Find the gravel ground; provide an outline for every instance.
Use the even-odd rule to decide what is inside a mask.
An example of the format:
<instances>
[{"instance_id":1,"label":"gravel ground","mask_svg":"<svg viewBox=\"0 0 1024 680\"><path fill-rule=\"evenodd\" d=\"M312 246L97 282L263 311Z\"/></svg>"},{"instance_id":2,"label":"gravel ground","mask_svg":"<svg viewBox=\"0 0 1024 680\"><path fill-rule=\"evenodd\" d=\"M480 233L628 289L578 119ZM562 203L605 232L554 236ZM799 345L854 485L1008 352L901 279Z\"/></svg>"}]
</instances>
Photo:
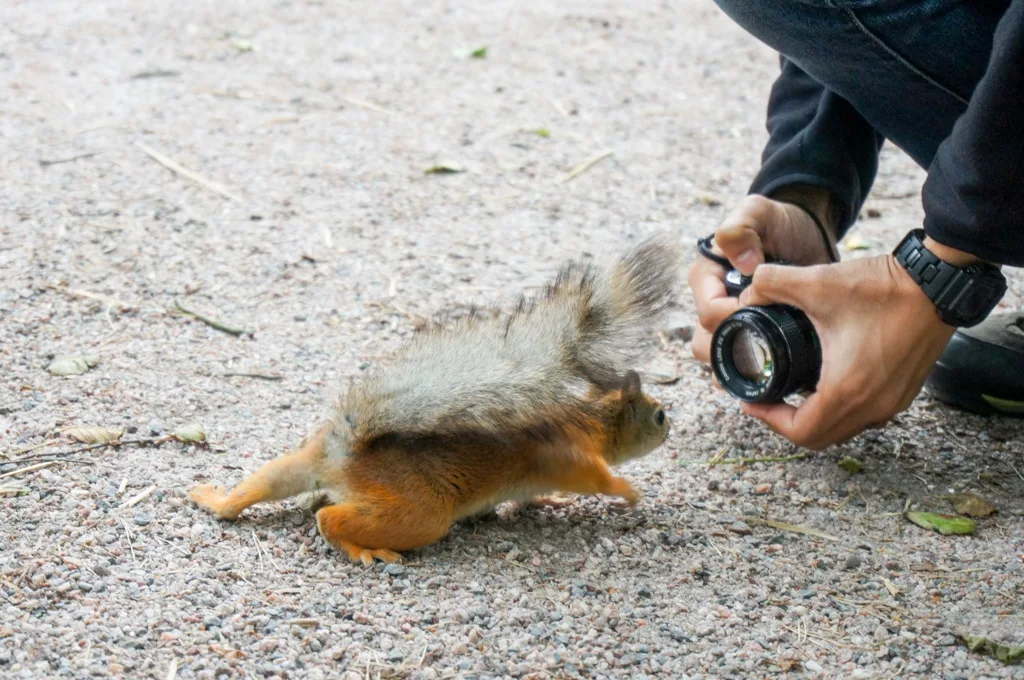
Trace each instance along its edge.
<instances>
[{"instance_id":1,"label":"gravel ground","mask_svg":"<svg viewBox=\"0 0 1024 680\"><path fill-rule=\"evenodd\" d=\"M186 423L202 423L209 443L98 448L64 464L0 478L0 675L14 678L111 677L672 677L1010 678L1023 672L967 650L957 637L964 631L1024 643L1024 424L958 414L922 396L895 424L824 452L788 462L708 466L710 458L801 453L742 416L735 402L715 390L683 341L669 341L648 367L680 379L651 389L668 403L677 427L666 447L625 469L645 496L633 511L602 498L581 499L565 509L526 509L456 526L448 538L395 566L356 567L325 547L310 516L292 502L254 508L236 523L218 523L184 500L190 486L209 479L232 483L293 445L319 420L341 384L413 334L415 318L454 305L505 299L542 282L568 257L609 255L653 230L674 229L689 241L708 232L744 192L764 143L763 110L776 59L703 0L655 4L387 2L343 4L297 0L161 3L44 1L0 5L0 452L0 475L25 467L9 459L70 448L62 427L123 428L126 438L154 438ZM858 232L881 253L921 217L917 195L924 175L891 147ZM905 504L940 510L949 491L976 491L999 507L971 537L945 537L898 517ZM83 375L55 378L45 368L60 355L97 355L100 363ZM252 333L238 338L169 311L175 302ZM204 187L159 165L149 148L217 184ZM746 518L767 518L817 529L834 541L778 530ZM613 152L570 182L558 182L574 165ZM684 292L672 323L692 324L693 306ZM1024 279L1014 270L1007 306L1022 303ZM428 176L425 167L458 162L464 173ZM863 461L853 476L836 465L847 454ZM490 50L483 60L455 56L482 45ZM278 374L272 381L224 373Z\"/></svg>"}]
</instances>

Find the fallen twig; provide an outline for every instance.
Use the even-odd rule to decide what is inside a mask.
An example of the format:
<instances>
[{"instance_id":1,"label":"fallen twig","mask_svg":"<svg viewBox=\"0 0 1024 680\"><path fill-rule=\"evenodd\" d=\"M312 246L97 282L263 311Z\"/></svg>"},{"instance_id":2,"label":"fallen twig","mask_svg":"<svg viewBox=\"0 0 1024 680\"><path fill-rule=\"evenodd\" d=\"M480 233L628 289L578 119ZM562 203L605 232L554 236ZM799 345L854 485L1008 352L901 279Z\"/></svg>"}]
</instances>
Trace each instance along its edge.
<instances>
[{"instance_id":1,"label":"fallen twig","mask_svg":"<svg viewBox=\"0 0 1024 680\"><path fill-rule=\"evenodd\" d=\"M166 676L166 680L176 680L178 665L176 659L172 659L167 672Z\"/></svg>"},{"instance_id":2,"label":"fallen twig","mask_svg":"<svg viewBox=\"0 0 1024 680\"><path fill-rule=\"evenodd\" d=\"M222 186L207 179L196 173L185 168L175 161L142 143L137 141L137 146L153 159L168 169L180 175L189 179L207 189L235 201L241 201L242 199L228 191Z\"/></svg>"},{"instance_id":3,"label":"fallen twig","mask_svg":"<svg viewBox=\"0 0 1024 680\"><path fill-rule=\"evenodd\" d=\"M120 520L125 530L128 543L133 562L133 563L137 564L136 556L133 545L131 539L131 533L127 523L122 516Z\"/></svg>"},{"instance_id":4,"label":"fallen twig","mask_svg":"<svg viewBox=\"0 0 1024 680\"><path fill-rule=\"evenodd\" d=\"M175 300L175 306L180 312L197 320L215 329L234 336L253 335L252 331L230 327L210 318L195 312L184 307L179 301Z\"/></svg>"},{"instance_id":5,"label":"fallen twig","mask_svg":"<svg viewBox=\"0 0 1024 680\"><path fill-rule=\"evenodd\" d=\"M319 627L320 623L318 619L308 618L296 618L285 621L286 624L295 625L302 627Z\"/></svg>"},{"instance_id":6,"label":"fallen twig","mask_svg":"<svg viewBox=\"0 0 1024 680\"><path fill-rule=\"evenodd\" d=\"M60 164L74 162L74 161L99 155L100 152L90 152L86 153L80 154L71 157L59 159L54 159L50 160L46 159L41 159L38 161L41 167L45 167Z\"/></svg>"},{"instance_id":7,"label":"fallen twig","mask_svg":"<svg viewBox=\"0 0 1024 680\"><path fill-rule=\"evenodd\" d=\"M6 452L0 453L0 457L5 458L24 453L57 443L59 440L48 440L35 444L29 445L16 449L11 450ZM13 461L17 463L17 460Z\"/></svg>"},{"instance_id":8,"label":"fallen twig","mask_svg":"<svg viewBox=\"0 0 1024 680\"><path fill-rule=\"evenodd\" d=\"M748 523L760 524L781 530L813 536L827 540L839 542L840 538L831 535L811 528L798 525L794 525L777 521L755 517L744 517L743 519Z\"/></svg>"},{"instance_id":9,"label":"fallen twig","mask_svg":"<svg viewBox=\"0 0 1024 680\"><path fill-rule=\"evenodd\" d=\"M561 178L560 182L564 183L571 180L587 171L599 162L612 154L612 150L606 150L596 155L574 167L569 173Z\"/></svg>"},{"instance_id":10,"label":"fallen twig","mask_svg":"<svg viewBox=\"0 0 1024 680\"><path fill-rule=\"evenodd\" d=\"M43 287L50 290L64 294L70 297L84 298L98 301L110 306L115 306L121 311L137 310L137 306L108 296L78 289L73 289L44 283Z\"/></svg>"},{"instance_id":11,"label":"fallen twig","mask_svg":"<svg viewBox=\"0 0 1024 680\"><path fill-rule=\"evenodd\" d=\"M227 372L220 374L224 377L237 377L250 378L271 381L279 381L283 380L283 376L279 375L256 373L234 372Z\"/></svg>"},{"instance_id":12,"label":"fallen twig","mask_svg":"<svg viewBox=\"0 0 1024 680\"><path fill-rule=\"evenodd\" d=\"M386 115L393 116L397 114L392 111L371 102L351 97L345 97L344 100L354 105L381 113Z\"/></svg>"},{"instance_id":13,"label":"fallen twig","mask_svg":"<svg viewBox=\"0 0 1024 680\"><path fill-rule=\"evenodd\" d=\"M150 495L157 487L157 485L153 484L127 501L121 504L117 509L121 510L132 507L140 502Z\"/></svg>"},{"instance_id":14,"label":"fallen twig","mask_svg":"<svg viewBox=\"0 0 1024 680\"><path fill-rule=\"evenodd\" d=\"M37 464L11 471L6 473L0 474L0 479L6 478L50 467L56 465L63 461L49 460L49 461L38 463Z\"/></svg>"},{"instance_id":15,"label":"fallen twig","mask_svg":"<svg viewBox=\"0 0 1024 680\"><path fill-rule=\"evenodd\" d=\"M173 435L163 435L158 437L130 439L121 439L82 446L71 449L23 457L10 462L17 463L43 459L50 460L86 452L94 449L106 447L119 447L123 445L137 445L141 446L154 445L159 445L176 439ZM78 462L87 462L85 461L75 461Z\"/></svg>"},{"instance_id":16,"label":"fallen twig","mask_svg":"<svg viewBox=\"0 0 1024 680\"><path fill-rule=\"evenodd\" d=\"M1024 480L1024 475L1021 474L1012 463L1013 462L1009 462L1011 468L1017 475L1023 482Z\"/></svg>"},{"instance_id":17,"label":"fallen twig","mask_svg":"<svg viewBox=\"0 0 1024 680\"><path fill-rule=\"evenodd\" d=\"M747 464L758 463L787 462L806 458L807 454L802 453L789 456L777 457L749 457L730 459L714 459L709 461L691 460L680 461L680 464L687 465L706 465L711 466L716 465L739 464L743 465Z\"/></svg>"}]
</instances>

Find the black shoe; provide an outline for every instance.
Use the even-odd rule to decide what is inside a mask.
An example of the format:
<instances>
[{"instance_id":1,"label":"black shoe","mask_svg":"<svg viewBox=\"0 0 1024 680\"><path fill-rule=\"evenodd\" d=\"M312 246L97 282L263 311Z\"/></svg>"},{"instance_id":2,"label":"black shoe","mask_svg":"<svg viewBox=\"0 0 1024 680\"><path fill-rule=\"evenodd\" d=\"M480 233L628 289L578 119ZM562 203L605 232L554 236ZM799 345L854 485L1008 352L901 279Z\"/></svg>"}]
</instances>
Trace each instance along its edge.
<instances>
[{"instance_id":1,"label":"black shoe","mask_svg":"<svg viewBox=\"0 0 1024 680\"><path fill-rule=\"evenodd\" d=\"M959 329L954 335L925 383L925 391L936 399L974 413L1024 418L1024 312L992 314L987 320L972 328Z\"/></svg>"}]
</instances>

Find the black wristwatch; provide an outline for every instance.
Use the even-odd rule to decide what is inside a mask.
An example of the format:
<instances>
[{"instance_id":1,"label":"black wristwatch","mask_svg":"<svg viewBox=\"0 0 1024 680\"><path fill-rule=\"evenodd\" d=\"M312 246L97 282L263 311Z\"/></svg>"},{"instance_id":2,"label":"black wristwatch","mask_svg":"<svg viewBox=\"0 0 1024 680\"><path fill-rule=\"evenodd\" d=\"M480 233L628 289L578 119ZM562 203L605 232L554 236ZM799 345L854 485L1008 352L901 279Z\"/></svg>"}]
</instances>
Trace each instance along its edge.
<instances>
[{"instance_id":1,"label":"black wristwatch","mask_svg":"<svg viewBox=\"0 0 1024 680\"><path fill-rule=\"evenodd\" d=\"M923 240L925 235L924 229L916 229L907 234L893 252L894 257L906 270L934 304L941 320L952 327L971 327L983 321L996 306L1007 290L1006 280L998 268L986 263L958 267L942 260L924 246Z\"/></svg>"}]
</instances>

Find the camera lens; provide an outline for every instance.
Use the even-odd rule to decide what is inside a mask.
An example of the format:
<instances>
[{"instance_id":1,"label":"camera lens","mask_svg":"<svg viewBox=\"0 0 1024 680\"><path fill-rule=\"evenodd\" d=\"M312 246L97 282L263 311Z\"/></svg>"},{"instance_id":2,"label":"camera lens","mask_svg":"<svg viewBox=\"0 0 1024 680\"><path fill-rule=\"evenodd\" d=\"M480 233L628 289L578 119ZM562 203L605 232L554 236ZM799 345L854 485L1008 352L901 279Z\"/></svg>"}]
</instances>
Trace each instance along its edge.
<instances>
[{"instance_id":1,"label":"camera lens","mask_svg":"<svg viewBox=\"0 0 1024 680\"><path fill-rule=\"evenodd\" d=\"M770 378L774 364L770 348L765 338L755 330L749 329L739 331L732 347L732 354L733 362L739 375L750 382L762 382Z\"/></svg>"},{"instance_id":2,"label":"camera lens","mask_svg":"<svg viewBox=\"0 0 1024 680\"><path fill-rule=\"evenodd\" d=\"M739 399L750 402L776 402L793 393L813 389L819 378L821 359L820 345L812 324L802 312L792 307L781 305L749 307L739 310L721 323L712 338L712 366L719 381L728 392Z\"/></svg>"}]
</instances>

